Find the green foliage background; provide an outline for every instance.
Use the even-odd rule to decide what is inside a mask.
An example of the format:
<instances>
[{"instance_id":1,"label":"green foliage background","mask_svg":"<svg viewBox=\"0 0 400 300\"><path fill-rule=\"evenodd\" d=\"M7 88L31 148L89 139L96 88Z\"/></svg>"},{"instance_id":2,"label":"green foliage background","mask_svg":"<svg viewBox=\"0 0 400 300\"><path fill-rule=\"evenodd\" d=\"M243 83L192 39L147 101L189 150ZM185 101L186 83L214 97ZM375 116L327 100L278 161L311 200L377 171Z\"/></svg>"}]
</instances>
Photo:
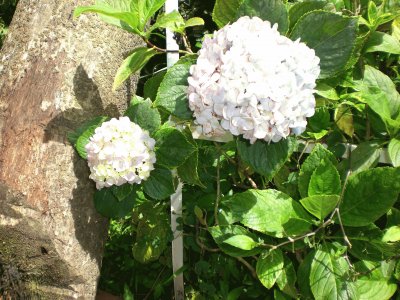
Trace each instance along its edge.
<instances>
[{"instance_id":1,"label":"green foliage background","mask_svg":"<svg viewBox=\"0 0 400 300\"><path fill-rule=\"evenodd\" d=\"M8 27L12 19L18 0L0 0L0 48L2 47L3 41L8 30Z\"/></svg>"}]
</instances>

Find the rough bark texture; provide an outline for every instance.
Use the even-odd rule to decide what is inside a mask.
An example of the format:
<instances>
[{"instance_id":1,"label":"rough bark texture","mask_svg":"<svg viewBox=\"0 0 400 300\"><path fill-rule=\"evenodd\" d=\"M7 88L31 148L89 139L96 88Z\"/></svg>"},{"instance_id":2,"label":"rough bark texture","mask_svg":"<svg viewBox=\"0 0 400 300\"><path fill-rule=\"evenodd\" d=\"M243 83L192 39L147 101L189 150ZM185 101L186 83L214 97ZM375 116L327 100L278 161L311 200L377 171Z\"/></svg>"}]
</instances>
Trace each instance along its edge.
<instances>
[{"instance_id":1,"label":"rough bark texture","mask_svg":"<svg viewBox=\"0 0 400 300\"><path fill-rule=\"evenodd\" d=\"M88 169L85 161L78 158L65 136L91 117L106 114L116 117L126 106L132 90L135 86L134 81L116 93L111 91L113 77L124 56L139 43L137 38L102 22L95 15L84 15L74 21L71 14L76 6L91 4L93 1L49 0L20 0L9 33L0 54L0 285L13 285L16 298L37 296L41 299L94 299L108 222L94 211L92 198L95 186L88 179Z\"/></svg>"}]
</instances>

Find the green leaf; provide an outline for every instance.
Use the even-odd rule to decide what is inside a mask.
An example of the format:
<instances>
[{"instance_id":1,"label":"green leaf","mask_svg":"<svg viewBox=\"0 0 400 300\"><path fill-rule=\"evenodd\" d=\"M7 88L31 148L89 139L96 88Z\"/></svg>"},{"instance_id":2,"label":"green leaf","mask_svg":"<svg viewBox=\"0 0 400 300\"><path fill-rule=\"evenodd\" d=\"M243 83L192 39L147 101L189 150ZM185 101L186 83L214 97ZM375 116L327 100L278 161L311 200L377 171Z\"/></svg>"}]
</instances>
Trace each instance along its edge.
<instances>
[{"instance_id":1,"label":"green leaf","mask_svg":"<svg viewBox=\"0 0 400 300\"><path fill-rule=\"evenodd\" d=\"M144 31L145 27L150 19L154 16L157 11L163 6L166 0L132 0L131 3L132 9L138 17L138 27L140 31Z\"/></svg>"},{"instance_id":2,"label":"green leaf","mask_svg":"<svg viewBox=\"0 0 400 300\"><path fill-rule=\"evenodd\" d=\"M315 114L310 118L308 119L307 130L307 134L311 137L317 140L321 138L327 134L330 127L330 115L329 111L327 107L320 107L315 110Z\"/></svg>"},{"instance_id":3,"label":"green leaf","mask_svg":"<svg viewBox=\"0 0 400 300\"><path fill-rule=\"evenodd\" d=\"M115 76L113 86L113 91L120 87L123 82L128 79L130 75L143 68L146 63L158 52L154 49L145 47L139 47L134 50L123 62L117 71L117 73Z\"/></svg>"},{"instance_id":4,"label":"green leaf","mask_svg":"<svg viewBox=\"0 0 400 300\"><path fill-rule=\"evenodd\" d=\"M341 104L335 109L334 118L335 122L339 129L349 136L350 137L352 137L354 133L354 128L353 115L350 106L349 106L345 104Z\"/></svg>"},{"instance_id":5,"label":"green leaf","mask_svg":"<svg viewBox=\"0 0 400 300\"><path fill-rule=\"evenodd\" d=\"M113 218L121 218L126 216L132 213L133 208L135 204L136 196L136 186L134 186L129 194L122 199L117 197L111 188L104 188L100 190L96 190L94 197L94 204L97 211L101 214L106 217Z\"/></svg>"},{"instance_id":6,"label":"green leaf","mask_svg":"<svg viewBox=\"0 0 400 300\"><path fill-rule=\"evenodd\" d=\"M400 40L400 17L398 17L394 19L392 23L392 36L398 40L399 42Z\"/></svg>"},{"instance_id":7,"label":"green leaf","mask_svg":"<svg viewBox=\"0 0 400 300\"><path fill-rule=\"evenodd\" d=\"M361 56L362 56L362 51L365 43L369 36L370 32L366 27L362 26L363 27L359 27L359 29L355 42L350 60L346 63L345 69L348 70L352 68L359 61ZM362 18L360 18L359 21L359 25L361 25L361 22Z\"/></svg>"},{"instance_id":8,"label":"green leaf","mask_svg":"<svg viewBox=\"0 0 400 300\"><path fill-rule=\"evenodd\" d=\"M368 141L360 144L351 153L350 158L341 161L338 166L340 173L344 176L347 170L351 170L353 176L354 175L362 171L364 171L376 166L379 160L380 155L381 151L381 145L375 141Z\"/></svg>"},{"instance_id":9,"label":"green leaf","mask_svg":"<svg viewBox=\"0 0 400 300\"><path fill-rule=\"evenodd\" d=\"M400 116L399 111L392 110L391 102L385 93L384 93L379 89L372 89L367 93L361 93L361 98L360 100L368 104L368 107L374 111L380 118L384 123L388 132L391 136L396 136L400 129Z\"/></svg>"},{"instance_id":10,"label":"green leaf","mask_svg":"<svg viewBox=\"0 0 400 300\"><path fill-rule=\"evenodd\" d=\"M338 172L334 165L328 160L324 161L321 161L321 163L314 171L311 177L308 189L308 196L321 195L339 195L341 191L341 186L340 177Z\"/></svg>"},{"instance_id":11,"label":"green leaf","mask_svg":"<svg viewBox=\"0 0 400 300\"><path fill-rule=\"evenodd\" d=\"M273 181L278 190L282 191L290 196L294 199L298 199L299 198L298 187L298 172L290 172L290 170L287 166L283 166L280 170L274 177Z\"/></svg>"},{"instance_id":12,"label":"green leaf","mask_svg":"<svg viewBox=\"0 0 400 300\"><path fill-rule=\"evenodd\" d=\"M199 26L203 26L205 24L203 19L198 17L194 17L189 19L185 22L185 28Z\"/></svg>"},{"instance_id":13,"label":"green leaf","mask_svg":"<svg viewBox=\"0 0 400 300\"><path fill-rule=\"evenodd\" d=\"M104 122L109 120L109 117L100 116L86 123L82 126L78 128L75 132L71 133L68 135L68 139L73 146L74 146L78 153L82 158L87 159L87 154L85 146L87 145L90 139L90 138L94 133L96 128L100 126Z\"/></svg>"},{"instance_id":14,"label":"green leaf","mask_svg":"<svg viewBox=\"0 0 400 300\"><path fill-rule=\"evenodd\" d=\"M136 240L132 249L133 257L141 263L148 263L152 261L156 261L165 250L171 237L171 232L168 213L164 206L159 206L151 202L146 202L138 207L137 212L138 223L136 229Z\"/></svg>"},{"instance_id":15,"label":"green leaf","mask_svg":"<svg viewBox=\"0 0 400 300\"><path fill-rule=\"evenodd\" d=\"M295 40L301 37L301 41L307 44L307 46L315 50L316 54L320 59L320 65L321 69L320 78L326 78L331 77L344 70L347 63L350 60L355 43L357 31L357 19L344 17L337 14L320 11L313 11L301 17L294 27L290 35L291 40ZM314 24L318 24L318 29L317 31Z\"/></svg>"},{"instance_id":16,"label":"green leaf","mask_svg":"<svg viewBox=\"0 0 400 300\"><path fill-rule=\"evenodd\" d=\"M304 208L313 215L317 217L319 220L323 220L326 217L331 213L338 203L340 198L338 195L316 195L314 196L308 197L301 200L300 201Z\"/></svg>"},{"instance_id":17,"label":"green leaf","mask_svg":"<svg viewBox=\"0 0 400 300\"><path fill-rule=\"evenodd\" d=\"M144 86L144 98L150 98L151 100L155 100L157 95L158 89L166 73L166 71L162 71L157 73L156 74L147 80Z\"/></svg>"},{"instance_id":18,"label":"green leaf","mask_svg":"<svg viewBox=\"0 0 400 300\"><path fill-rule=\"evenodd\" d=\"M385 275L384 270L385 266L387 268L388 263L382 261L380 266L366 261L360 261L355 264L356 269L358 273L365 274L359 277L356 282L356 285L360 295L359 300L384 300L393 299L391 298L397 290L397 284Z\"/></svg>"},{"instance_id":19,"label":"green leaf","mask_svg":"<svg viewBox=\"0 0 400 300\"><path fill-rule=\"evenodd\" d=\"M151 171L150 176L143 184L144 192L152 198L157 200L161 200L167 198L175 192L174 180L170 170L161 167L157 167Z\"/></svg>"},{"instance_id":20,"label":"green leaf","mask_svg":"<svg viewBox=\"0 0 400 300\"><path fill-rule=\"evenodd\" d=\"M244 225L254 230L276 237L294 236L306 232L310 227L311 220L309 216L299 203L295 201L287 195L278 191L270 189L271 190L249 190L245 192L234 194L230 199L226 201L226 205L230 208L234 218L238 220Z\"/></svg>"},{"instance_id":21,"label":"green leaf","mask_svg":"<svg viewBox=\"0 0 400 300\"><path fill-rule=\"evenodd\" d=\"M329 161L336 165L337 163L335 156L331 152L326 149L320 144L316 144L314 148L310 154L307 158L303 163L301 167L298 180L299 186L299 191L302 198L308 197L308 192L309 184L311 177L315 169L320 165L321 161Z\"/></svg>"},{"instance_id":22,"label":"green leaf","mask_svg":"<svg viewBox=\"0 0 400 300\"><path fill-rule=\"evenodd\" d=\"M368 20L370 24L374 24L378 16L378 11L376 5L374 1L369 1L368 4Z\"/></svg>"},{"instance_id":23,"label":"green leaf","mask_svg":"<svg viewBox=\"0 0 400 300\"><path fill-rule=\"evenodd\" d=\"M126 300L134 300L134 296L132 292L130 291L129 287L125 282L124 286L124 290L123 299Z\"/></svg>"},{"instance_id":24,"label":"green leaf","mask_svg":"<svg viewBox=\"0 0 400 300\"><path fill-rule=\"evenodd\" d=\"M370 225L367 227L346 227L346 234L351 242L352 246L349 250L351 255L361 260L377 261L381 261L389 258L394 256L398 254L400 250L400 245L393 243L387 243L382 241L384 233L380 229L374 225ZM342 239L341 233L339 236L338 234L338 239Z\"/></svg>"},{"instance_id":25,"label":"green leaf","mask_svg":"<svg viewBox=\"0 0 400 300\"><path fill-rule=\"evenodd\" d=\"M400 165L400 139L398 138L392 138L388 146L388 150L389 156L391 160L394 167L399 167Z\"/></svg>"},{"instance_id":26,"label":"green leaf","mask_svg":"<svg viewBox=\"0 0 400 300\"><path fill-rule=\"evenodd\" d=\"M287 162L297 146L296 140L290 137L275 143L268 143L264 141L258 141L251 145L248 141L237 139L237 146L238 152L242 160L252 168L256 172L266 177L270 181L286 162Z\"/></svg>"},{"instance_id":27,"label":"green leaf","mask_svg":"<svg viewBox=\"0 0 400 300\"><path fill-rule=\"evenodd\" d=\"M388 103L391 116L395 119L400 113L400 94L397 92L396 87L391 78L380 71L372 67L373 66L366 65L364 70L363 79L358 81L354 81L354 88L359 91L363 92L368 95L371 94L371 88L374 95L378 90L386 95L386 99L391 99Z\"/></svg>"},{"instance_id":28,"label":"green leaf","mask_svg":"<svg viewBox=\"0 0 400 300\"><path fill-rule=\"evenodd\" d=\"M230 291L228 295L227 296L226 300L235 300L239 299L240 296L245 289L243 288L245 287L238 287Z\"/></svg>"},{"instance_id":29,"label":"green leaf","mask_svg":"<svg viewBox=\"0 0 400 300\"><path fill-rule=\"evenodd\" d=\"M114 11L128 13L131 15L135 25L134 27L127 26L125 22L121 22L119 19L104 15L100 14L101 19L105 22L112 25L116 26L128 31L141 35L144 33L138 29L139 25L138 22L139 18L138 14L134 1L128 0L117 0L119 1L111 0L96 0L95 3L97 5L111 7Z\"/></svg>"},{"instance_id":30,"label":"green leaf","mask_svg":"<svg viewBox=\"0 0 400 300\"><path fill-rule=\"evenodd\" d=\"M238 225L230 225L226 226L219 226L209 227L209 231L215 241L221 250L227 254L234 257L243 257L256 255L260 253L263 249L262 247L254 247L248 250L243 249L239 247L233 246L225 242L227 240L235 236L245 236L253 241L257 240L257 236L249 231L243 227Z\"/></svg>"},{"instance_id":31,"label":"green leaf","mask_svg":"<svg viewBox=\"0 0 400 300\"><path fill-rule=\"evenodd\" d=\"M280 249L276 249L276 250L264 252L257 260L256 271L258 277L260 281L266 288L270 289L281 275L283 271L284 267L284 261L282 252Z\"/></svg>"},{"instance_id":32,"label":"green leaf","mask_svg":"<svg viewBox=\"0 0 400 300\"><path fill-rule=\"evenodd\" d=\"M255 16L268 21L272 24L278 23L278 31L284 35L287 31L289 26L288 13L285 5L282 0L244 0L238 10L238 16L248 16L252 17Z\"/></svg>"},{"instance_id":33,"label":"green leaf","mask_svg":"<svg viewBox=\"0 0 400 300\"><path fill-rule=\"evenodd\" d=\"M340 98L335 88L332 87L324 83L321 82L317 84L316 90L316 94L324 98L332 100L339 100ZM306 2L300 2L296 4L311 3L320 3L323 1L308 1Z\"/></svg>"},{"instance_id":34,"label":"green leaf","mask_svg":"<svg viewBox=\"0 0 400 300\"><path fill-rule=\"evenodd\" d=\"M163 127L157 131L154 136L156 140L156 155L157 163L164 166L168 168L175 168L181 166L187 159L196 149L194 145L189 142L183 133L176 129L171 127Z\"/></svg>"},{"instance_id":35,"label":"green leaf","mask_svg":"<svg viewBox=\"0 0 400 300\"><path fill-rule=\"evenodd\" d=\"M388 228L384 234L383 238L382 239L383 242L399 242L400 240L400 226L393 226L389 228Z\"/></svg>"},{"instance_id":36,"label":"green leaf","mask_svg":"<svg viewBox=\"0 0 400 300\"><path fill-rule=\"evenodd\" d=\"M202 188L205 188L204 184L201 181L199 177L198 171L199 163L199 157L198 159L199 154L197 150L190 155L182 165L178 167L177 171L180 178L183 182L193 185L196 185Z\"/></svg>"},{"instance_id":37,"label":"green leaf","mask_svg":"<svg viewBox=\"0 0 400 300\"><path fill-rule=\"evenodd\" d=\"M297 298L297 290L295 284L297 279L296 272L293 265L292 261L285 255L283 256L284 260L284 266L281 275L277 278L276 282L281 291L294 298Z\"/></svg>"},{"instance_id":38,"label":"green leaf","mask_svg":"<svg viewBox=\"0 0 400 300\"><path fill-rule=\"evenodd\" d=\"M350 299L348 300L358 299L357 291L354 283L351 281L349 271L349 265L345 259L345 258L334 253L334 250L331 245L324 245L319 249L317 250L314 257L311 265L310 280L311 291L316 299Z\"/></svg>"},{"instance_id":39,"label":"green leaf","mask_svg":"<svg viewBox=\"0 0 400 300\"><path fill-rule=\"evenodd\" d=\"M152 108L152 103L150 99L143 100L143 98L136 96L137 101L131 104L126 111L124 115L129 117L130 120L138 125L143 129L149 131L150 135L159 128L161 124L161 118L159 113L157 109Z\"/></svg>"},{"instance_id":40,"label":"green leaf","mask_svg":"<svg viewBox=\"0 0 400 300\"><path fill-rule=\"evenodd\" d=\"M120 186L115 186L115 185L109 188L114 196L119 200L117 201L122 201L132 193L135 191L135 186L131 184L127 183L124 184Z\"/></svg>"},{"instance_id":41,"label":"green leaf","mask_svg":"<svg viewBox=\"0 0 400 300\"><path fill-rule=\"evenodd\" d=\"M244 250L251 250L258 246L259 244L250 237L246 235L234 235L223 241L225 243L234 247Z\"/></svg>"},{"instance_id":42,"label":"green leaf","mask_svg":"<svg viewBox=\"0 0 400 300\"><path fill-rule=\"evenodd\" d=\"M299 287L303 296L307 299L311 299L313 298L310 286L310 281L311 265L314 259L314 258L316 251L312 249L306 256L302 262L300 264L297 272L298 284Z\"/></svg>"},{"instance_id":43,"label":"green leaf","mask_svg":"<svg viewBox=\"0 0 400 300\"><path fill-rule=\"evenodd\" d=\"M89 6L81 6L77 7L74 11L74 17L79 17L82 13L86 13L93 12L105 17L104 20L108 23L119 27L126 30L137 34L141 34L141 33L138 27L138 22L137 17L134 12L127 8L123 12L118 5L115 9L114 6L102 1L95 5Z\"/></svg>"},{"instance_id":44,"label":"green leaf","mask_svg":"<svg viewBox=\"0 0 400 300\"><path fill-rule=\"evenodd\" d=\"M178 31L185 26L185 22L183 18L179 12L175 10L167 14L161 14L158 16L156 21L150 28L147 32L147 36L148 34L156 29L161 28L168 29L174 32Z\"/></svg>"},{"instance_id":45,"label":"green leaf","mask_svg":"<svg viewBox=\"0 0 400 300\"><path fill-rule=\"evenodd\" d=\"M393 207L388 211L387 216L387 220L386 227L396 226L396 225L400 224L400 210Z\"/></svg>"},{"instance_id":46,"label":"green leaf","mask_svg":"<svg viewBox=\"0 0 400 300\"><path fill-rule=\"evenodd\" d=\"M274 289L274 300L289 300L293 298L289 296L288 296L276 289Z\"/></svg>"},{"instance_id":47,"label":"green leaf","mask_svg":"<svg viewBox=\"0 0 400 300\"><path fill-rule=\"evenodd\" d=\"M306 0L306 1L294 3L290 8L289 11L289 28L292 29L299 19L304 15L309 12L316 10L320 10L324 8L326 4L326 1L322 1Z\"/></svg>"},{"instance_id":48,"label":"green leaf","mask_svg":"<svg viewBox=\"0 0 400 300\"><path fill-rule=\"evenodd\" d=\"M217 25L220 28L231 22L235 21L237 18L237 12L240 6L244 0L216 0L212 15L212 19Z\"/></svg>"},{"instance_id":49,"label":"green leaf","mask_svg":"<svg viewBox=\"0 0 400 300\"><path fill-rule=\"evenodd\" d=\"M372 52L384 52L394 54L400 54L400 41L399 41L394 37L390 35L383 32L376 31L372 33L366 42L366 43L364 47L364 51L367 53Z\"/></svg>"},{"instance_id":50,"label":"green leaf","mask_svg":"<svg viewBox=\"0 0 400 300\"><path fill-rule=\"evenodd\" d=\"M388 211L396 201L400 190L400 168L376 168L361 172L349 178L348 182L340 208L341 218L344 225L349 226L364 226L374 222Z\"/></svg>"},{"instance_id":51,"label":"green leaf","mask_svg":"<svg viewBox=\"0 0 400 300\"><path fill-rule=\"evenodd\" d=\"M165 28L177 33L183 34L186 28L191 27L204 25L204 19L197 17L191 18L188 20L186 22L178 11L174 11L167 14L163 14L158 17L156 23L151 27L147 33L148 36L150 36L151 32L159 28Z\"/></svg>"},{"instance_id":52,"label":"green leaf","mask_svg":"<svg viewBox=\"0 0 400 300\"><path fill-rule=\"evenodd\" d=\"M399 281L400 281L400 261L397 261L395 269L394 274L393 274L395 278ZM397 298L398 300L398 297Z\"/></svg>"},{"instance_id":53,"label":"green leaf","mask_svg":"<svg viewBox=\"0 0 400 300\"><path fill-rule=\"evenodd\" d=\"M170 68L165 75L159 87L156 100L154 104L164 109L168 112L181 119L191 119L192 115L188 105L188 98L187 94L189 71L190 67L195 61L195 56L186 56L178 61L175 65Z\"/></svg>"}]
</instances>

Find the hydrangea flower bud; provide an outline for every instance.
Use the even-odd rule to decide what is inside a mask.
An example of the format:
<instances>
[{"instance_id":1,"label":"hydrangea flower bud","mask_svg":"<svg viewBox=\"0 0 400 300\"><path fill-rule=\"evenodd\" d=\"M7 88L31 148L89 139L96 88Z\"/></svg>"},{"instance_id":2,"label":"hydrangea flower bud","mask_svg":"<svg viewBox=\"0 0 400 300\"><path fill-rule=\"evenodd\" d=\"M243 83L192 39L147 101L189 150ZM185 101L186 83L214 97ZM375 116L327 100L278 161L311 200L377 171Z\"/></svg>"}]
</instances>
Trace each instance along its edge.
<instances>
[{"instance_id":1,"label":"hydrangea flower bud","mask_svg":"<svg viewBox=\"0 0 400 300\"><path fill-rule=\"evenodd\" d=\"M204 135L208 137L216 137L223 136L227 131L236 136L240 135L254 143L257 139L276 142L286 137L291 133L300 134L305 130L307 123L306 118L313 116L315 109L315 99L313 95L316 80L320 73L319 60L314 51L298 40L293 41L277 32L277 24L271 26L270 22L257 18L241 17L238 21L215 32L213 36L205 38L196 63L191 66L188 82L189 107L193 112L195 120L197 135Z\"/></svg>"},{"instance_id":2,"label":"hydrangea flower bud","mask_svg":"<svg viewBox=\"0 0 400 300\"><path fill-rule=\"evenodd\" d=\"M153 164L155 163L156 159L154 150L155 140L150 137L147 131L145 131L136 124L130 121L129 117L121 117L118 119L114 118L109 121L103 123L100 127L96 128L94 133L86 147L88 163L91 173L90 178L96 182L97 189L114 185L120 186L125 183L133 183L140 184L142 180L146 180L154 168Z\"/></svg>"}]
</instances>

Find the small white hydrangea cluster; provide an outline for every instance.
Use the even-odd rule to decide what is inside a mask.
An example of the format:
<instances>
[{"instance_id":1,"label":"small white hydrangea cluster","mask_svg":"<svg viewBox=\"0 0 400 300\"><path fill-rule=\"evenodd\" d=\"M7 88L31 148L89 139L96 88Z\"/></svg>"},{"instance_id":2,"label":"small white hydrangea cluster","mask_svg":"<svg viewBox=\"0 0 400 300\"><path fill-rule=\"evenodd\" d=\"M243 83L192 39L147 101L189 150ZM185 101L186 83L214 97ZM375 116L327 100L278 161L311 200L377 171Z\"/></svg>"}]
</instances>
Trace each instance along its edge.
<instances>
[{"instance_id":1,"label":"small white hydrangea cluster","mask_svg":"<svg viewBox=\"0 0 400 300\"><path fill-rule=\"evenodd\" d=\"M307 123L306 118L312 116L315 110L315 99L313 95L316 80L320 73L319 60L314 51L298 40L293 41L277 32L277 24L271 26L270 22L257 18L241 17L238 21L221 29L205 39L196 64L191 67L189 81L189 107L194 113L197 135L204 135L210 137L222 136L228 131L235 136L242 135L252 143L259 139L276 142L288 136L291 132L298 135L304 131Z\"/></svg>"},{"instance_id":2,"label":"small white hydrangea cluster","mask_svg":"<svg viewBox=\"0 0 400 300\"><path fill-rule=\"evenodd\" d=\"M140 184L142 180L146 180L154 168L153 164L155 163L156 159L154 151L155 140L150 137L147 131L145 131L136 124L130 121L129 117L121 117L118 119L114 118L109 121L103 123L100 127L96 128L94 133L86 147L88 163L91 173L90 178L96 182L97 189L114 185L120 186L125 183L133 183Z\"/></svg>"}]
</instances>

